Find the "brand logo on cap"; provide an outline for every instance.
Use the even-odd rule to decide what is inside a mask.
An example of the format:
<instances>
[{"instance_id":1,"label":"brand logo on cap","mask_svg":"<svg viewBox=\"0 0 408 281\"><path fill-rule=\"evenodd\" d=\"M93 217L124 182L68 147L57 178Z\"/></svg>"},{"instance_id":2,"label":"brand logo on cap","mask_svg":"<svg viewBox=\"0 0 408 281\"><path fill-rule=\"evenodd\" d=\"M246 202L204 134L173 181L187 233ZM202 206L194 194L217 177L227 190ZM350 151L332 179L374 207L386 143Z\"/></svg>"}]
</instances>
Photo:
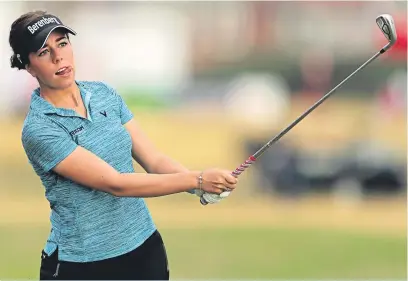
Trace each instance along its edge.
<instances>
[{"instance_id":1,"label":"brand logo on cap","mask_svg":"<svg viewBox=\"0 0 408 281\"><path fill-rule=\"evenodd\" d=\"M62 24L56 19L58 18L52 17L43 17L43 18L39 20L33 24L27 27L31 34L33 34L42 27L46 25L54 23L58 24Z\"/></svg>"}]
</instances>

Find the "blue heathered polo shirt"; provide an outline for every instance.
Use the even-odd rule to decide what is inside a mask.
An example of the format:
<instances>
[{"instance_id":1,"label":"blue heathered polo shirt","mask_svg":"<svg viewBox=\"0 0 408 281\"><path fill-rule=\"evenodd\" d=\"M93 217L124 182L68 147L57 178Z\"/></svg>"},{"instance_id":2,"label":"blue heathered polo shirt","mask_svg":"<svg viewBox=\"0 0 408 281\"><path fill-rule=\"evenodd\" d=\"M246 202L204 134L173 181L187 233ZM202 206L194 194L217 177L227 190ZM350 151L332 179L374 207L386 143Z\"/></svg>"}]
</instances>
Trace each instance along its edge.
<instances>
[{"instance_id":1,"label":"blue heathered polo shirt","mask_svg":"<svg viewBox=\"0 0 408 281\"><path fill-rule=\"evenodd\" d=\"M125 197L116 197L108 193L91 189L83 186L56 174L51 169L74 151L77 146L81 146L95 154L121 173L135 173L132 161L131 151L132 145L130 136L123 125L130 120L133 116L120 96L113 88L102 82L94 82L76 81L88 113L88 118L82 118L73 110L56 108L39 96L39 89L35 90L32 95L30 108L25 120L22 132L22 143L30 163L45 187L45 194L51 208L51 231L43 251L50 255L58 248L59 259L64 261L81 262L95 261L114 257L129 252L143 243L156 229L143 198Z\"/></svg>"}]
</instances>

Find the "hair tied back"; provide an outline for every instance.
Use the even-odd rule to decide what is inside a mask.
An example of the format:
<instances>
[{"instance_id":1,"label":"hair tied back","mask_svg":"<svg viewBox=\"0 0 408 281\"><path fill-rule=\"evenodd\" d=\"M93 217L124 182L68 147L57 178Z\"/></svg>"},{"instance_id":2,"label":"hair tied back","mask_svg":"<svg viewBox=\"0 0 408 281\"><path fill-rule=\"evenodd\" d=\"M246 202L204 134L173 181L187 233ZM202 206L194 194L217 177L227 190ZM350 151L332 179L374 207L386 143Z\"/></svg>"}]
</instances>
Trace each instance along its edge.
<instances>
[{"instance_id":1,"label":"hair tied back","mask_svg":"<svg viewBox=\"0 0 408 281\"><path fill-rule=\"evenodd\" d=\"M22 60L20 54L13 54L10 59L11 67L14 68L18 68L20 70L25 68L25 65Z\"/></svg>"}]
</instances>

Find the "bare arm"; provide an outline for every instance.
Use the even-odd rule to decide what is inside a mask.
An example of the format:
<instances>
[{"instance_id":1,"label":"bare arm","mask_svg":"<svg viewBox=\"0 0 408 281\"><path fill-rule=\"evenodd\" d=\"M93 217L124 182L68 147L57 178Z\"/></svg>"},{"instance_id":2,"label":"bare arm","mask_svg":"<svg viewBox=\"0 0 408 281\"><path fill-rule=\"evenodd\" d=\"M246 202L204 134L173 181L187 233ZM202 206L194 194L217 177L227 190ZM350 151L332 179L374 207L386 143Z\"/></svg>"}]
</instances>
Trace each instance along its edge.
<instances>
[{"instance_id":1,"label":"bare arm","mask_svg":"<svg viewBox=\"0 0 408 281\"><path fill-rule=\"evenodd\" d=\"M188 169L176 161L172 159L158 150L141 129L135 120L132 119L124 125L129 133L132 139L132 155L135 160L144 168L146 172L150 173L163 174L179 173L181 172L185 173L190 171Z\"/></svg>"},{"instance_id":2,"label":"bare arm","mask_svg":"<svg viewBox=\"0 0 408 281\"><path fill-rule=\"evenodd\" d=\"M82 185L118 196L143 197L154 197L167 195L187 191L197 186L197 178L200 172L195 172L168 174L163 175L153 174L128 173L122 174L118 172L107 163L92 153L81 147L77 147L71 154L57 165L53 170L62 176L70 179Z\"/></svg>"}]
</instances>

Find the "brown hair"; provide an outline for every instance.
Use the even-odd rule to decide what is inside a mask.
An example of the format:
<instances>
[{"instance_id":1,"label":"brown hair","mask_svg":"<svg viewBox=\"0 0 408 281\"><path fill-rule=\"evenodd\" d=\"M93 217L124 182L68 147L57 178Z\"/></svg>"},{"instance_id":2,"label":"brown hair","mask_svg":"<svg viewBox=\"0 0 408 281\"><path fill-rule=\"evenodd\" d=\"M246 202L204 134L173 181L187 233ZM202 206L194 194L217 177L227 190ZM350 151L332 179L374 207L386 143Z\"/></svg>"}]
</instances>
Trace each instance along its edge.
<instances>
[{"instance_id":1,"label":"brown hair","mask_svg":"<svg viewBox=\"0 0 408 281\"><path fill-rule=\"evenodd\" d=\"M41 11L35 11L26 13L22 15L12 23L10 32L9 37L9 43L14 53L10 58L11 68L25 69L25 67L29 62L28 56L29 52L26 48L27 43L24 39L24 33L27 25L35 19L39 17L43 16L47 14L47 12L39 10Z\"/></svg>"}]
</instances>

